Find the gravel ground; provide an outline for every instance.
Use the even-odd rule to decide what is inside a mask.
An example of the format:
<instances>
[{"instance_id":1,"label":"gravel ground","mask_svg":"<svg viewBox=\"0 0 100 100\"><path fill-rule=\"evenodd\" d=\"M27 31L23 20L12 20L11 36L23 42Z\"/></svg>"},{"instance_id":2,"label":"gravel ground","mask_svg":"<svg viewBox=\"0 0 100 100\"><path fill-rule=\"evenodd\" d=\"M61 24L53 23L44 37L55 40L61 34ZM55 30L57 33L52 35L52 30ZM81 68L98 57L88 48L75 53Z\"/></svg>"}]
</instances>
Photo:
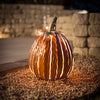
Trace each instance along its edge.
<instances>
[{"instance_id":1,"label":"gravel ground","mask_svg":"<svg viewBox=\"0 0 100 100\"><path fill-rule=\"evenodd\" d=\"M30 71L27 65L23 68L19 68L4 72L1 72L0 75L0 100L33 100L37 99L42 100L46 99L55 100L71 100L73 99L85 100L89 99L94 100L93 98L97 99L95 100L100 100L100 95L97 93L96 92L99 88L100 90L100 58L98 58L90 56L87 57L85 56L74 55L74 67L72 72L71 73L68 78L60 80L54 81L49 81L39 80L33 77L33 75ZM82 98L83 96L83 99Z\"/></svg>"}]
</instances>

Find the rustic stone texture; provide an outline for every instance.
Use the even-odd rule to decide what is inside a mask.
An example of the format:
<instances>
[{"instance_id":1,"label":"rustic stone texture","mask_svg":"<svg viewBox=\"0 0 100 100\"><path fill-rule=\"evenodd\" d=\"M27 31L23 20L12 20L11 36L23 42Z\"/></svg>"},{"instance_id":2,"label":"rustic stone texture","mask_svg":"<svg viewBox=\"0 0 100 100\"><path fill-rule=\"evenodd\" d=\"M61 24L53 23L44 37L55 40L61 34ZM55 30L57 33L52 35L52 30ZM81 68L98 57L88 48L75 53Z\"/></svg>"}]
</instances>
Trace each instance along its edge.
<instances>
[{"instance_id":1,"label":"rustic stone texture","mask_svg":"<svg viewBox=\"0 0 100 100\"><path fill-rule=\"evenodd\" d=\"M66 36L66 34L64 34L65 36L68 40L73 42L73 47L83 47L81 48L86 47L87 41L88 40L84 37L78 37Z\"/></svg>"},{"instance_id":2,"label":"rustic stone texture","mask_svg":"<svg viewBox=\"0 0 100 100\"><path fill-rule=\"evenodd\" d=\"M15 28L20 29L21 29L25 28L25 24L12 24L12 29L17 29Z\"/></svg>"},{"instance_id":3,"label":"rustic stone texture","mask_svg":"<svg viewBox=\"0 0 100 100\"><path fill-rule=\"evenodd\" d=\"M62 20L60 20L60 23L57 21L57 26L56 26L56 29L57 31L60 31L62 32L65 33L66 36L87 36L87 25L75 25L71 23L63 22ZM48 23L52 22L53 19L53 17L48 20ZM63 17L60 17L60 18L63 18ZM58 19L59 20L59 19ZM71 20L71 19L70 19ZM61 22L62 21L62 22ZM63 23L62 22L63 22ZM62 23L62 24L61 24Z\"/></svg>"},{"instance_id":4,"label":"rustic stone texture","mask_svg":"<svg viewBox=\"0 0 100 100\"><path fill-rule=\"evenodd\" d=\"M25 35L27 36L31 36L33 34L34 30L34 29L29 28L25 28L24 33L26 34L24 35L23 33L24 37Z\"/></svg>"},{"instance_id":5,"label":"rustic stone texture","mask_svg":"<svg viewBox=\"0 0 100 100\"><path fill-rule=\"evenodd\" d=\"M53 5L55 6L51 5L50 6L49 5L50 9L55 10L63 10L64 8L65 7L61 6ZM45 5L44 8L46 7Z\"/></svg>"},{"instance_id":6,"label":"rustic stone texture","mask_svg":"<svg viewBox=\"0 0 100 100\"><path fill-rule=\"evenodd\" d=\"M8 34L4 34L0 32L0 38L10 38L10 35Z\"/></svg>"},{"instance_id":7,"label":"rustic stone texture","mask_svg":"<svg viewBox=\"0 0 100 100\"><path fill-rule=\"evenodd\" d=\"M87 29L88 29L87 25L75 25L74 30L74 36L87 36L88 34Z\"/></svg>"},{"instance_id":8,"label":"rustic stone texture","mask_svg":"<svg viewBox=\"0 0 100 100\"><path fill-rule=\"evenodd\" d=\"M90 13L89 16L89 23L92 24L100 24L100 13Z\"/></svg>"},{"instance_id":9,"label":"rustic stone texture","mask_svg":"<svg viewBox=\"0 0 100 100\"><path fill-rule=\"evenodd\" d=\"M89 35L92 36L100 36L100 25L89 25L88 30Z\"/></svg>"},{"instance_id":10,"label":"rustic stone texture","mask_svg":"<svg viewBox=\"0 0 100 100\"><path fill-rule=\"evenodd\" d=\"M6 27L4 30L4 33L9 33L10 32L9 28Z\"/></svg>"},{"instance_id":11,"label":"rustic stone texture","mask_svg":"<svg viewBox=\"0 0 100 100\"><path fill-rule=\"evenodd\" d=\"M71 36L67 36L66 34L64 34L67 39L71 41L75 40L73 39L75 38Z\"/></svg>"},{"instance_id":12,"label":"rustic stone texture","mask_svg":"<svg viewBox=\"0 0 100 100\"><path fill-rule=\"evenodd\" d=\"M65 36L68 40L73 42L73 47L79 47L77 48L81 47L80 48L86 47L87 41L88 40L84 37L76 37L68 36L65 34L64 33Z\"/></svg>"},{"instance_id":13,"label":"rustic stone texture","mask_svg":"<svg viewBox=\"0 0 100 100\"><path fill-rule=\"evenodd\" d=\"M76 47L86 47L87 41L87 39L83 37L74 37L73 40L73 46Z\"/></svg>"},{"instance_id":14,"label":"rustic stone texture","mask_svg":"<svg viewBox=\"0 0 100 100\"><path fill-rule=\"evenodd\" d=\"M85 55L87 56L88 54L88 48L74 48L73 54L74 52L74 54Z\"/></svg>"},{"instance_id":15,"label":"rustic stone texture","mask_svg":"<svg viewBox=\"0 0 100 100\"><path fill-rule=\"evenodd\" d=\"M60 24L58 22L56 27L58 31L59 28L60 29L73 30L73 29L75 25L70 23L65 23L67 22Z\"/></svg>"},{"instance_id":16,"label":"rustic stone texture","mask_svg":"<svg viewBox=\"0 0 100 100\"><path fill-rule=\"evenodd\" d=\"M58 24L62 24L67 23L72 24L73 23L72 18L72 16L62 16L64 17L59 17L57 21Z\"/></svg>"},{"instance_id":17,"label":"rustic stone texture","mask_svg":"<svg viewBox=\"0 0 100 100\"><path fill-rule=\"evenodd\" d=\"M14 34L12 33L17 34L12 36L16 36L14 37L19 36L19 32L21 37L22 34L22 37L25 31L25 33L27 37L26 30L24 31L23 30L27 28L29 28L29 31L33 29L37 28L37 26L42 26L42 28L44 23L47 24L46 20L48 17L52 17L52 16L54 17L56 15L58 17L62 15L65 16L67 15L62 11L65 11L63 7L64 6L45 5L30 5L14 4L16 5L8 4L1 4L0 7L1 8L0 11L0 28L4 25L8 24L10 25L10 29L8 31L8 29L4 27L3 31L2 30L2 34L3 32L8 34ZM69 15L73 13L74 13L74 9L73 11L67 11L66 9L66 13ZM14 32L10 32L10 30L14 30ZM29 25L30 23L30 27L27 27L27 25ZM49 22L50 24L52 23L50 22ZM34 23L34 28L33 26ZM44 21L45 19L45 23ZM66 21L68 21L67 19ZM1 33L1 29L0 31ZM33 33L32 34L33 36Z\"/></svg>"},{"instance_id":18,"label":"rustic stone texture","mask_svg":"<svg viewBox=\"0 0 100 100\"><path fill-rule=\"evenodd\" d=\"M88 47L100 47L100 37L89 37L88 40Z\"/></svg>"},{"instance_id":19,"label":"rustic stone texture","mask_svg":"<svg viewBox=\"0 0 100 100\"><path fill-rule=\"evenodd\" d=\"M66 29L62 29L59 31L67 37L70 37L74 35L74 31L69 29L70 30ZM58 29L57 31L59 32Z\"/></svg>"},{"instance_id":20,"label":"rustic stone texture","mask_svg":"<svg viewBox=\"0 0 100 100\"><path fill-rule=\"evenodd\" d=\"M76 24L80 24L78 25L86 24L84 25L88 24L88 14L84 14L76 13L74 14L73 15L73 23Z\"/></svg>"},{"instance_id":21,"label":"rustic stone texture","mask_svg":"<svg viewBox=\"0 0 100 100\"><path fill-rule=\"evenodd\" d=\"M100 57L100 48L89 48L89 55Z\"/></svg>"},{"instance_id":22,"label":"rustic stone texture","mask_svg":"<svg viewBox=\"0 0 100 100\"><path fill-rule=\"evenodd\" d=\"M52 21L54 17L49 17L47 20L47 24L50 24Z\"/></svg>"},{"instance_id":23,"label":"rustic stone texture","mask_svg":"<svg viewBox=\"0 0 100 100\"><path fill-rule=\"evenodd\" d=\"M0 29L0 33L3 33L5 28L5 26L1 26Z\"/></svg>"}]
</instances>

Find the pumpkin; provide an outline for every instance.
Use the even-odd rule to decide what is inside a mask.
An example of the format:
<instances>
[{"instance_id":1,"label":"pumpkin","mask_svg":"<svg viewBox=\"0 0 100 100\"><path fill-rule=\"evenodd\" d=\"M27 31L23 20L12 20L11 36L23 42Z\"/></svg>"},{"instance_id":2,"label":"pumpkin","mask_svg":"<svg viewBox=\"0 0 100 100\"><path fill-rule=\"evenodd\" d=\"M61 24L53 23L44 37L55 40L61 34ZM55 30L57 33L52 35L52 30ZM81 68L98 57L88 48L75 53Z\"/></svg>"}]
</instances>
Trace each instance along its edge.
<instances>
[{"instance_id":1,"label":"pumpkin","mask_svg":"<svg viewBox=\"0 0 100 100\"><path fill-rule=\"evenodd\" d=\"M71 47L68 41L65 37L65 36L58 32L56 32L56 23L57 17L55 17L51 25L51 27L50 32L45 32L36 39L33 44L29 54L29 67L32 73L34 73L35 77L40 78L38 79L51 80L55 80L63 78L66 78L70 72L72 68L73 64L73 57Z\"/></svg>"}]
</instances>

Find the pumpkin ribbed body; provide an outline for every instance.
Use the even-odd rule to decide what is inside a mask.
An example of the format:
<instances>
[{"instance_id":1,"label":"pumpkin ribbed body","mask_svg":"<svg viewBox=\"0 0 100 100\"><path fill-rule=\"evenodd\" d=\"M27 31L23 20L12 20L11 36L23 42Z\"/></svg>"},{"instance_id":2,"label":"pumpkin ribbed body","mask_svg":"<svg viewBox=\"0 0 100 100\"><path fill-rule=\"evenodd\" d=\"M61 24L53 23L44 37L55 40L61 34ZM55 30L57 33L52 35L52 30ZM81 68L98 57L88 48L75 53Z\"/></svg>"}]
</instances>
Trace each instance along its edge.
<instances>
[{"instance_id":1,"label":"pumpkin ribbed body","mask_svg":"<svg viewBox=\"0 0 100 100\"><path fill-rule=\"evenodd\" d=\"M46 80L54 80L62 78L66 78L67 76L70 72L72 68L73 64L73 60L72 51L69 43L67 39L61 34L54 31L51 32L51 33L47 35L48 34L44 34L42 35L34 42L30 51L29 58L29 66L31 70L37 78L43 79Z\"/></svg>"}]
</instances>

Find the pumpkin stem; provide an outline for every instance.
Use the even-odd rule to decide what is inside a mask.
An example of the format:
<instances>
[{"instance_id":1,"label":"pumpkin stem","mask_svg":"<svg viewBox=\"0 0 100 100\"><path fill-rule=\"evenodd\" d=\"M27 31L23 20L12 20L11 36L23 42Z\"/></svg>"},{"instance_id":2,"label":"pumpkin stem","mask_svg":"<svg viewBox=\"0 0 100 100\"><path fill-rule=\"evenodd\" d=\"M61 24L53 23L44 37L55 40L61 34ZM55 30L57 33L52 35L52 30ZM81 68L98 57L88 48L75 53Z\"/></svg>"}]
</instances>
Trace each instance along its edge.
<instances>
[{"instance_id":1,"label":"pumpkin stem","mask_svg":"<svg viewBox=\"0 0 100 100\"><path fill-rule=\"evenodd\" d=\"M56 31L56 24L57 18L56 16L53 20L52 24L51 25L50 31Z\"/></svg>"}]
</instances>

